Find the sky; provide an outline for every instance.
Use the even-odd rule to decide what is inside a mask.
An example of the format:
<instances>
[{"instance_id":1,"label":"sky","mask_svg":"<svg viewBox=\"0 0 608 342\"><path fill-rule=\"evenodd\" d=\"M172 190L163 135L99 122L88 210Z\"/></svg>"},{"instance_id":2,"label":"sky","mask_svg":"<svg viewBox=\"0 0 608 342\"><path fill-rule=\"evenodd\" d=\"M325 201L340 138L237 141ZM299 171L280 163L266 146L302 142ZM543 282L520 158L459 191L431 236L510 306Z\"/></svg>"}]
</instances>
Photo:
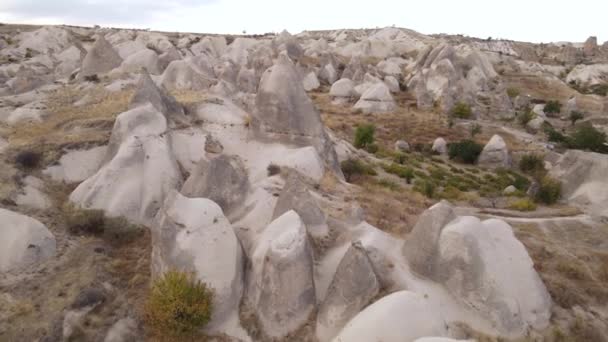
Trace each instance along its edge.
<instances>
[{"instance_id":1,"label":"sky","mask_svg":"<svg viewBox=\"0 0 608 342\"><path fill-rule=\"evenodd\" d=\"M582 42L590 36L597 36L599 44L608 39L608 0L517 0L502 1L490 0L366 0L302 0L298 1L282 0L108 0L0 0L0 22L10 23L94 25L130 28L147 28L151 30L225 34L279 32L285 29L294 34L306 30L353 28L370 28L392 26L409 28L425 34L449 33L484 38L490 37L533 42L548 42L563 41Z\"/></svg>"}]
</instances>

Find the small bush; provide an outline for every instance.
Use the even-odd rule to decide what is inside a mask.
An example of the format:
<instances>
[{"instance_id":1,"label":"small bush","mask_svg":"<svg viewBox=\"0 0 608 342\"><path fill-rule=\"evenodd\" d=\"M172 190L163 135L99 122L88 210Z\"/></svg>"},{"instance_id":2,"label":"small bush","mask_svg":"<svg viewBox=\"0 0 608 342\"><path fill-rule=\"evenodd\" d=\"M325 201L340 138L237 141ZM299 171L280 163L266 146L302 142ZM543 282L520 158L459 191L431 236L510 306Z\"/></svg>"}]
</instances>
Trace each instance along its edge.
<instances>
[{"instance_id":1,"label":"small bush","mask_svg":"<svg viewBox=\"0 0 608 342\"><path fill-rule=\"evenodd\" d=\"M169 271L154 282L145 308L145 318L151 329L161 336L180 337L192 336L201 328L207 324L211 318L213 307L212 301L213 293L206 284L196 280L192 274L176 271Z\"/></svg>"},{"instance_id":2,"label":"small bush","mask_svg":"<svg viewBox=\"0 0 608 342\"><path fill-rule=\"evenodd\" d=\"M507 95L512 99L516 97L520 94L520 90L518 88L510 87L507 90Z\"/></svg>"},{"instance_id":3,"label":"small bush","mask_svg":"<svg viewBox=\"0 0 608 342\"><path fill-rule=\"evenodd\" d=\"M561 104L557 101L553 101L551 100L546 103L543 110L546 114L555 114L560 113L561 109Z\"/></svg>"},{"instance_id":4,"label":"small bush","mask_svg":"<svg viewBox=\"0 0 608 342\"><path fill-rule=\"evenodd\" d=\"M366 151L373 154L377 153L379 149L378 145L374 143L372 143L367 145L366 144L365 149Z\"/></svg>"},{"instance_id":5,"label":"small bush","mask_svg":"<svg viewBox=\"0 0 608 342\"><path fill-rule=\"evenodd\" d=\"M524 198L513 201L509 206L509 208L514 210L523 211L532 211L536 210L537 207L535 203L528 198Z\"/></svg>"},{"instance_id":6,"label":"small bush","mask_svg":"<svg viewBox=\"0 0 608 342\"><path fill-rule=\"evenodd\" d=\"M550 204L556 203L559 199L561 195L561 183L557 180L547 176L541 180L540 184L539 189L536 195L536 200L541 203Z\"/></svg>"},{"instance_id":7,"label":"small bush","mask_svg":"<svg viewBox=\"0 0 608 342\"><path fill-rule=\"evenodd\" d=\"M84 76L84 80L88 82L97 83L101 82L97 74L93 74L93 75Z\"/></svg>"},{"instance_id":8,"label":"small bush","mask_svg":"<svg viewBox=\"0 0 608 342\"><path fill-rule=\"evenodd\" d=\"M357 148L364 148L374 143L375 126L371 124L362 125L357 127L355 132L354 145Z\"/></svg>"},{"instance_id":9,"label":"small bush","mask_svg":"<svg viewBox=\"0 0 608 342\"><path fill-rule=\"evenodd\" d=\"M590 92L593 94L603 96L607 96L608 94L608 84L597 84L599 85L594 85L590 87Z\"/></svg>"},{"instance_id":10,"label":"small bush","mask_svg":"<svg viewBox=\"0 0 608 342\"><path fill-rule=\"evenodd\" d=\"M472 113L471 108L468 104L461 102L457 102L452 109L452 115L457 118L465 119L469 119L471 117Z\"/></svg>"},{"instance_id":11,"label":"small bush","mask_svg":"<svg viewBox=\"0 0 608 342\"><path fill-rule=\"evenodd\" d=\"M347 182L351 182L353 180L358 176L367 175L377 175L376 171L372 167L357 159L347 159L341 163L341 168Z\"/></svg>"},{"instance_id":12,"label":"small bush","mask_svg":"<svg viewBox=\"0 0 608 342\"><path fill-rule=\"evenodd\" d=\"M549 126L548 125L545 129L545 133L547 136L547 140L551 142L560 143L565 143L568 141L568 137Z\"/></svg>"},{"instance_id":13,"label":"small bush","mask_svg":"<svg viewBox=\"0 0 608 342\"><path fill-rule=\"evenodd\" d=\"M268 176L273 176L278 174L281 172L281 168L277 165L272 163L268 165L267 170Z\"/></svg>"},{"instance_id":14,"label":"small bush","mask_svg":"<svg viewBox=\"0 0 608 342\"><path fill-rule=\"evenodd\" d=\"M433 198L435 194L436 186L432 181L419 179L415 184L414 189L414 190L419 192L426 196L428 198Z\"/></svg>"},{"instance_id":15,"label":"small bush","mask_svg":"<svg viewBox=\"0 0 608 342\"><path fill-rule=\"evenodd\" d=\"M448 144L448 154L450 159L455 159L468 164L474 164L483 149L483 146L471 140L461 140L463 141Z\"/></svg>"},{"instance_id":16,"label":"small bush","mask_svg":"<svg viewBox=\"0 0 608 342\"><path fill-rule=\"evenodd\" d=\"M461 198L462 196L462 191L456 187L449 185L443 189L439 196L443 199L450 200L457 200Z\"/></svg>"},{"instance_id":17,"label":"small bush","mask_svg":"<svg viewBox=\"0 0 608 342\"><path fill-rule=\"evenodd\" d=\"M393 191L397 191L400 190L400 186L398 184L391 180L389 179L383 178L379 180L378 179L377 184L381 186L389 189Z\"/></svg>"},{"instance_id":18,"label":"small bush","mask_svg":"<svg viewBox=\"0 0 608 342\"><path fill-rule=\"evenodd\" d=\"M24 151L17 154L15 158L15 162L18 167L25 169L34 169L38 167L42 158L42 154L38 152L30 151Z\"/></svg>"},{"instance_id":19,"label":"small bush","mask_svg":"<svg viewBox=\"0 0 608 342\"><path fill-rule=\"evenodd\" d=\"M574 127L576 121L583 119L584 117L583 113L576 111L572 111L569 116L569 119Z\"/></svg>"},{"instance_id":20,"label":"small bush","mask_svg":"<svg viewBox=\"0 0 608 342\"><path fill-rule=\"evenodd\" d=\"M604 153L608 153L608 146L606 146L606 134L598 130L589 123L580 126L572 135L568 141L569 147L576 149L587 150L595 152Z\"/></svg>"},{"instance_id":21,"label":"small bush","mask_svg":"<svg viewBox=\"0 0 608 342\"><path fill-rule=\"evenodd\" d=\"M532 119L534 119L535 114L531 111L529 110L519 113L517 116L517 120L522 126L526 126Z\"/></svg>"},{"instance_id":22,"label":"small bush","mask_svg":"<svg viewBox=\"0 0 608 342\"><path fill-rule=\"evenodd\" d=\"M525 154L521 159L519 163L519 169L523 172L529 174L536 174L545 170L544 165L544 161L542 157L538 155L532 154Z\"/></svg>"},{"instance_id":23,"label":"small bush","mask_svg":"<svg viewBox=\"0 0 608 342\"><path fill-rule=\"evenodd\" d=\"M77 208L69 204L63 207L65 221L68 231L72 234L83 234L99 236L110 242L117 244L128 243L132 241L143 233L144 228L130 223L124 218L120 217L106 217L103 210Z\"/></svg>"}]
</instances>

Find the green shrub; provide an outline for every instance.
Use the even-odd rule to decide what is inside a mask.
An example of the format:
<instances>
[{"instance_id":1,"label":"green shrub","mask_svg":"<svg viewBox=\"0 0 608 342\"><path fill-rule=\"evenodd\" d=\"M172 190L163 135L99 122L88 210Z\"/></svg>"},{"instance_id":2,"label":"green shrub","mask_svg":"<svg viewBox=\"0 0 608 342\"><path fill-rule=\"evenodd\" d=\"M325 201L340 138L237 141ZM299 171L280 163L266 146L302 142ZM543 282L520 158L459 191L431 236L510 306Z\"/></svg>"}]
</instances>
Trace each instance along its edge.
<instances>
[{"instance_id":1,"label":"green shrub","mask_svg":"<svg viewBox=\"0 0 608 342\"><path fill-rule=\"evenodd\" d=\"M516 97L520 94L520 90L517 88L513 87L509 87L507 90L507 95L512 99Z\"/></svg>"},{"instance_id":2,"label":"green shrub","mask_svg":"<svg viewBox=\"0 0 608 342\"><path fill-rule=\"evenodd\" d=\"M524 198L513 201L509 206L509 208L514 210L523 211L532 211L536 210L537 207L535 203L528 198Z\"/></svg>"},{"instance_id":3,"label":"green shrub","mask_svg":"<svg viewBox=\"0 0 608 342\"><path fill-rule=\"evenodd\" d=\"M377 174L373 167L357 159L347 159L341 163L341 168L347 182L351 182L353 180L358 176L367 175L375 175Z\"/></svg>"},{"instance_id":4,"label":"green shrub","mask_svg":"<svg viewBox=\"0 0 608 342\"><path fill-rule=\"evenodd\" d=\"M540 183L538 192L536 195L536 200L543 203L548 204L552 204L558 201L561 195L561 183L557 180L547 176L542 179Z\"/></svg>"},{"instance_id":5,"label":"green shrub","mask_svg":"<svg viewBox=\"0 0 608 342\"><path fill-rule=\"evenodd\" d=\"M521 112L517 115L517 120L522 126L526 126L532 119L534 119L535 114L530 110L525 111Z\"/></svg>"},{"instance_id":6,"label":"green shrub","mask_svg":"<svg viewBox=\"0 0 608 342\"><path fill-rule=\"evenodd\" d=\"M545 105L543 111L547 114L555 114L560 113L561 109L561 105L558 101L550 100Z\"/></svg>"},{"instance_id":7,"label":"green shrub","mask_svg":"<svg viewBox=\"0 0 608 342\"><path fill-rule=\"evenodd\" d=\"M428 198L433 198L435 194L436 186L432 181L419 179L420 180L417 180L414 186L414 190L419 192L426 196Z\"/></svg>"},{"instance_id":8,"label":"green shrub","mask_svg":"<svg viewBox=\"0 0 608 342\"><path fill-rule=\"evenodd\" d=\"M374 143L375 126L371 124L364 124L366 125L361 125L356 128L354 142L354 147L359 148L364 148Z\"/></svg>"},{"instance_id":9,"label":"green shrub","mask_svg":"<svg viewBox=\"0 0 608 342\"><path fill-rule=\"evenodd\" d=\"M590 123L587 123L577 128L577 129L571 136L568 140L568 144L570 148L585 150L589 150L595 152L604 153L608 153L608 146L606 146L606 134L598 130Z\"/></svg>"},{"instance_id":10,"label":"green shrub","mask_svg":"<svg viewBox=\"0 0 608 342\"><path fill-rule=\"evenodd\" d=\"M456 200L460 199L462 195L462 191L456 187L449 185L442 190L442 191L439 195L440 198L448 200Z\"/></svg>"},{"instance_id":11,"label":"green shrub","mask_svg":"<svg viewBox=\"0 0 608 342\"><path fill-rule=\"evenodd\" d=\"M454 159L466 163L470 164L474 164L483 149L483 146L471 140L461 140L463 141L448 144L448 154L450 159Z\"/></svg>"},{"instance_id":12,"label":"green shrub","mask_svg":"<svg viewBox=\"0 0 608 342\"><path fill-rule=\"evenodd\" d=\"M470 118L472 114L471 107L467 104L463 102L457 102L452 109L452 115L457 118L465 119L469 119Z\"/></svg>"},{"instance_id":13,"label":"green shrub","mask_svg":"<svg viewBox=\"0 0 608 342\"><path fill-rule=\"evenodd\" d=\"M377 144L373 143L367 145L363 148L368 152L374 154L377 152L378 152L379 148Z\"/></svg>"},{"instance_id":14,"label":"green shrub","mask_svg":"<svg viewBox=\"0 0 608 342\"><path fill-rule=\"evenodd\" d=\"M383 178L379 180L378 179L377 184L383 187L385 187L393 191L397 191L401 188L398 184L391 180L389 179Z\"/></svg>"},{"instance_id":15,"label":"green shrub","mask_svg":"<svg viewBox=\"0 0 608 342\"><path fill-rule=\"evenodd\" d=\"M574 127L576 121L583 119L584 117L583 113L582 113L578 111L572 111L569 116L569 119Z\"/></svg>"},{"instance_id":16,"label":"green shrub","mask_svg":"<svg viewBox=\"0 0 608 342\"><path fill-rule=\"evenodd\" d=\"M545 126L545 133L547 136L547 140L551 142L560 143L567 143L568 139L565 135L559 132L552 127L551 126L547 126L546 128Z\"/></svg>"},{"instance_id":17,"label":"green shrub","mask_svg":"<svg viewBox=\"0 0 608 342\"><path fill-rule=\"evenodd\" d=\"M99 236L110 242L118 244L131 242L144 232L144 228L140 226L129 223L124 217L109 217L105 216L104 211L95 209L84 209L78 208L70 204L66 204L63 208L63 214L68 232L72 234L81 234Z\"/></svg>"},{"instance_id":18,"label":"green shrub","mask_svg":"<svg viewBox=\"0 0 608 342\"><path fill-rule=\"evenodd\" d=\"M160 336L178 338L195 335L198 330L206 325L211 318L213 307L212 301L213 297L213 292L207 285L196 279L193 274L176 271L169 271L153 283L149 297L145 307L145 318L150 328Z\"/></svg>"},{"instance_id":19,"label":"green shrub","mask_svg":"<svg viewBox=\"0 0 608 342\"><path fill-rule=\"evenodd\" d=\"M404 173L404 177L402 178L405 178L407 184L411 184L411 182L414 177L414 170L410 168L407 168Z\"/></svg>"},{"instance_id":20,"label":"green shrub","mask_svg":"<svg viewBox=\"0 0 608 342\"><path fill-rule=\"evenodd\" d=\"M523 172L529 174L537 174L537 173L545 170L544 165L544 161L543 157L538 155L532 154L527 154L521 157L519 164L519 169Z\"/></svg>"}]
</instances>

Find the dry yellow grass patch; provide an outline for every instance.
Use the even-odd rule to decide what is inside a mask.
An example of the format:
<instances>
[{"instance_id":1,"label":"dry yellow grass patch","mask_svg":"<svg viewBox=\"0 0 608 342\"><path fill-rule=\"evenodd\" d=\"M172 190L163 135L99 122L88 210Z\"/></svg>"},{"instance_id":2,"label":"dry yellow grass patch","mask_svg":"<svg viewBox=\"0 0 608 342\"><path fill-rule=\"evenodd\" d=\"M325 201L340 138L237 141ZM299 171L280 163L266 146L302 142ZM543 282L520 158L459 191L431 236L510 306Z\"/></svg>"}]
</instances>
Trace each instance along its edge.
<instances>
[{"instance_id":1,"label":"dry yellow grass patch","mask_svg":"<svg viewBox=\"0 0 608 342\"><path fill-rule=\"evenodd\" d=\"M180 103L186 106L205 100L209 97L207 93L201 91L187 90L174 90L169 93Z\"/></svg>"},{"instance_id":2,"label":"dry yellow grass patch","mask_svg":"<svg viewBox=\"0 0 608 342\"><path fill-rule=\"evenodd\" d=\"M72 144L93 143L104 142L108 137L108 133L111 129L115 117L120 113L126 110L133 94L134 90L125 90L111 93L99 85L97 88L84 92L71 87L61 88L50 94L47 104L49 115L41 122L31 122L16 126L9 131L8 139L11 147L15 148L36 146L44 150ZM78 107L73 106L73 103L85 96L91 96L91 104Z\"/></svg>"}]
</instances>

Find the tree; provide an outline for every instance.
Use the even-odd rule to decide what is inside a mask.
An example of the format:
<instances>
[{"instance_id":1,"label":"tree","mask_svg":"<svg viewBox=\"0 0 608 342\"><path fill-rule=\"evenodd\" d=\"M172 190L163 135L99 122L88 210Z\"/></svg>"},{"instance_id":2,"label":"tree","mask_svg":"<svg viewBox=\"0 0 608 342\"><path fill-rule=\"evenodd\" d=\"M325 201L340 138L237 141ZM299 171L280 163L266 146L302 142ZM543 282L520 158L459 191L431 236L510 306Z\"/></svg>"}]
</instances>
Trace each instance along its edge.
<instances>
[{"instance_id":1,"label":"tree","mask_svg":"<svg viewBox=\"0 0 608 342\"><path fill-rule=\"evenodd\" d=\"M583 119L584 117L583 113L576 111L572 111L570 114L569 118L573 126L575 125L576 121Z\"/></svg>"}]
</instances>

